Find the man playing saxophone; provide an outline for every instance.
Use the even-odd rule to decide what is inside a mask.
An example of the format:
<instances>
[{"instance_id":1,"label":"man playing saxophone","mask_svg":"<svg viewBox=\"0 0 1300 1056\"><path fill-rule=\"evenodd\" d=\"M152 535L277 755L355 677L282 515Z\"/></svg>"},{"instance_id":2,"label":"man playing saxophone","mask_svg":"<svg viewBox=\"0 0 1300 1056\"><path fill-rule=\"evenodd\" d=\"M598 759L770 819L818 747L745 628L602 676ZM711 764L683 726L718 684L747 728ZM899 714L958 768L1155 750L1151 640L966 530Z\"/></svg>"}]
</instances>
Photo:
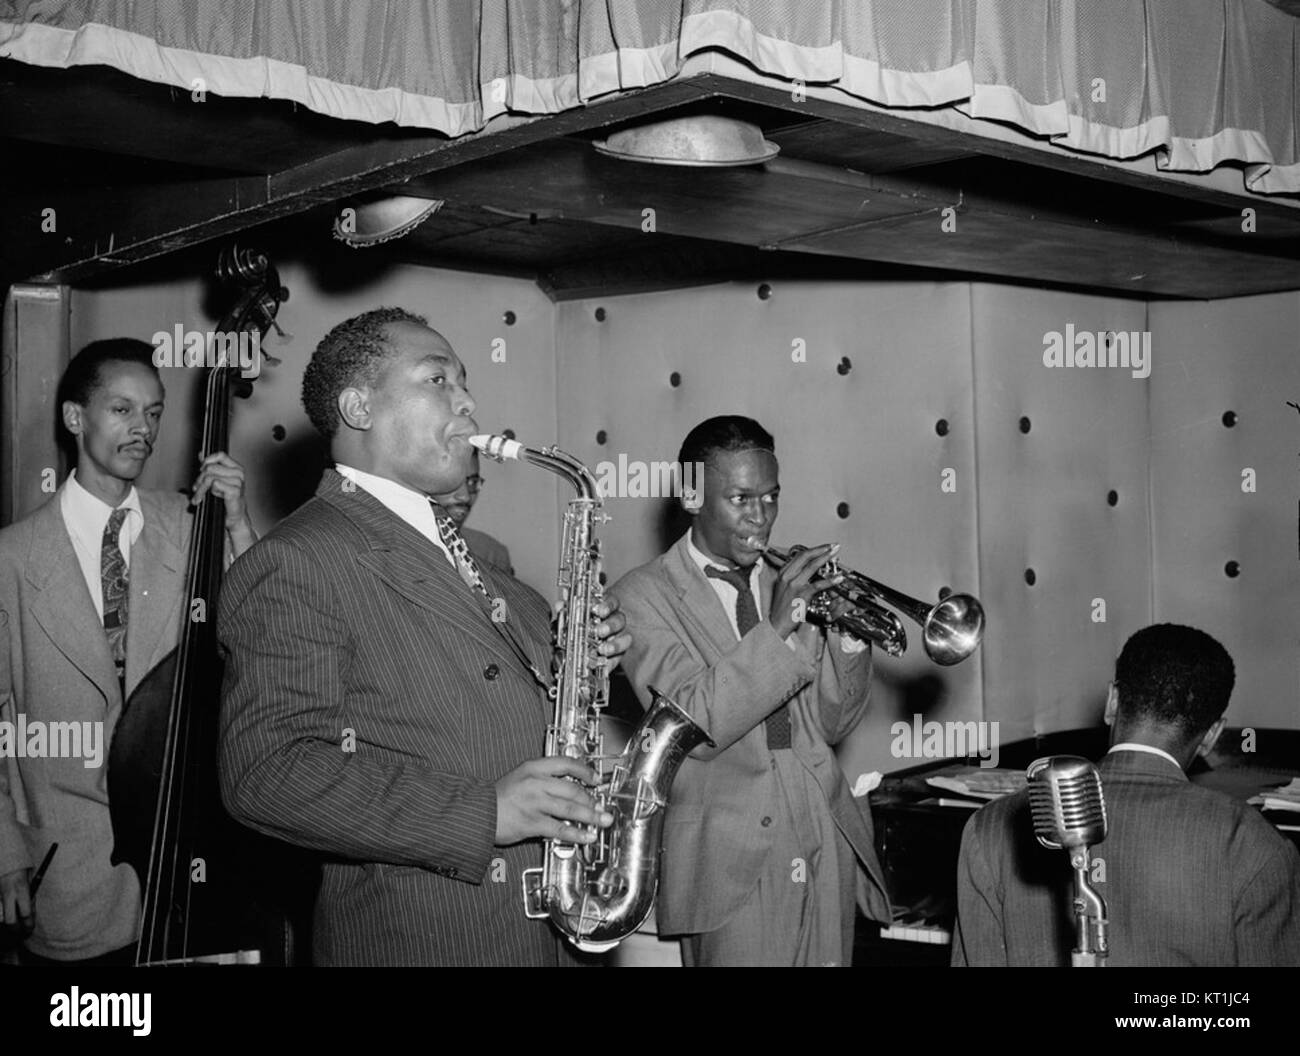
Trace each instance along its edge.
<instances>
[{"instance_id":1,"label":"man playing saxophone","mask_svg":"<svg viewBox=\"0 0 1300 1056\"><path fill-rule=\"evenodd\" d=\"M812 598L828 584L814 577L836 548L822 545L797 554L777 573L759 559L778 515L778 465L771 436L753 419L728 416L709 419L691 430L680 449L679 465L703 466L701 494L681 496L693 526L669 551L621 579L609 592L619 598L633 641L622 664L644 707L652 685L675 700L714 740L684 761L673 786L665 825L664 864L656 915L661 935L681 935L684 962L690 965L850 965L857 902L868 916L887 922L891 913L865 802L854 799L831 749L861 721L870 695L871 657L869 644L800 621ZM831 617L842 614L846 602L832 602Z\"/></svg>"},{"instance_id":2,"label":"man playing saxophone","mask_svg":"<svg viewBox=\"0 0 1300 1056\"><path fill-rule=\"evenodd\" d=\"M233 565L224 585L219 630L227 658L221 722L221 781L226 808L243 823L325 855L311 946L317 964L558 964L570 954L546 922L526 920L520 899L522 873L539 859L538 836L585 844L613 817L593 810L591 769L574 759L540 758L550 711L545 692L552 654L549 608L541 597L500 569L474 561L452 521L428 496L455 491L470 471L475 420L464 369L448 342L421 318L400 309L378 309L340 323L320 342L304 375L303 402L336 462L311 499ZM595 607L602 655L616 658L629 643L614 602Z\"/></svg>"}]
</instances>

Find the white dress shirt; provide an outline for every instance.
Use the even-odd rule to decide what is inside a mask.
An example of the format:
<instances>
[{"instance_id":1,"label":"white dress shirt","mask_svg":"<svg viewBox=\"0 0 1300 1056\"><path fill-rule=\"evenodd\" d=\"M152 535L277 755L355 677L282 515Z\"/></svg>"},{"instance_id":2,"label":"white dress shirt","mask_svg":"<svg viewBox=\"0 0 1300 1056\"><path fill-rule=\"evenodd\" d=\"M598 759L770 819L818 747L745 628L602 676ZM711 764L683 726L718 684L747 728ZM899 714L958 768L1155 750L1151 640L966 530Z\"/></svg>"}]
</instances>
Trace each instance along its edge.
<instances>
[{"instance_id":1,"label":"white dress shirt","mask_svg":"<svg viewBox=\"0 0 1300 1056\"><path fill-rule=\"evenodd\" d=\"M1159 756L1167 760L1181 771L1182 767L1174 757L1167 752L1156 747L1135 742L1122 742L1111 747L1108 751L1108 755L1123 751L1132 751L1143 752Z\"/></svg>"},{"instance_id":2,"label":"white dress shirt","mask_svg":"<svg viewBox=\"0 0 1300 1056\"><path fill-rule=\"evenodd\" d=\"M434 544L455 569L456 563L440 534L435 516L428 496L389 479L373 475L342 464L337 464L336 468L339 473L373 496L388 509Z\"/></svg>"},{"instance_id":3,"label":"white dress shirt","mask_svg":"<svg viewBox=\"0 0 1300 1056\"><path fill-rule=\"evenodd\" d=\"M739 640L741 636L736 616L736 604L739 594L738 589L726 580L706 576L706 579L722 603L733 630ZM759 620L763 620L762 601L760 589L760 573L761 560L751 567L749 579L749 583ZM725 567L718 561L707 556L694 544L693 535L687 537L690 556L702 572L709 567L721 568Z\"/></svg>"},{"instance_id":4,"label":"white dress shirt","mask_svg":"<svg viewBox=\"0 0 1300 1056\"><path fill-rule=\"evenodd\" d=\"M100 500L79 483L74 469L60 492L60 510L97 615L102 624L103 618L102 557L103 535L114 508ZM133 485L120 507L128 510L119 535L119 546L129 571L131 547L143 530L144 520L137 490Z\"/></svg>"}]
</instances>

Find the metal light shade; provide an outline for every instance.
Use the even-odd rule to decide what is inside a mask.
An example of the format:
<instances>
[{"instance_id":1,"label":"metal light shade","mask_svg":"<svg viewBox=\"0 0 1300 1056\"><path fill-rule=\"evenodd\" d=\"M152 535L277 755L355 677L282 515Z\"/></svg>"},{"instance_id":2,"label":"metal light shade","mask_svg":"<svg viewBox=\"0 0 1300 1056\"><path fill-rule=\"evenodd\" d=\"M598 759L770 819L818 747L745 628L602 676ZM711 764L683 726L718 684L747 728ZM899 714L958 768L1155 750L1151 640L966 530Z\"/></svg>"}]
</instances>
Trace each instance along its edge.
<instances>
[{"instance_id":1,"label":"metal light shade","mask_svg":"<svg viewBox=\"0 0 1300 1056\"><path fill-rule=\"evenodd\" d=\"M444 201L410 196L394 196L351 206L355 214L355 231L344 230L342 216L336 217L333 228L334 237L353 248L363 248L383 243L403 236L439 209Z\"/></svg>"},{"instance_id":2,"label":"metal light shade","mask_svg":"<svg viewBox=\"0 0 1300 1056\"><path fill-rule=\"evenodd\" d=\"M718 115L700 115L657 122L621 131L593 144L597 151L611 157L654 164L703 167L723 167L753 165L768 161L779 153L779 145L765 139L758 125Z\"/></svg>"}]
</instances>

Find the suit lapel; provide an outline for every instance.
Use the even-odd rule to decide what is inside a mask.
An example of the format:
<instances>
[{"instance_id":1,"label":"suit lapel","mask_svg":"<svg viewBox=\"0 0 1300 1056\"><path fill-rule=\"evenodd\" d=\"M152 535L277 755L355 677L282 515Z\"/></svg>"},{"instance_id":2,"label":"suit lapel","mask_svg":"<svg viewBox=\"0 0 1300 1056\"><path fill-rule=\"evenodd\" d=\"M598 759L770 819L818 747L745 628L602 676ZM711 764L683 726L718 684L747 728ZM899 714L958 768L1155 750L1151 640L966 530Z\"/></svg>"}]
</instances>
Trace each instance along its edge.
<instances>
[{"instance_id":1,"label":"suit lapel","mask_svg":"<svg viewBox=\"0 0 1300 1056\"><path fill-rule=\"evenodd\" d=\"M128 695L145 675L156 666L179 641L177 630L185 601L182 597L189 558L183 551L184 521L182 516L167 516L164 507L150 494L139 492L144 521L142 532L132 546L130 572L130 601L128 613L126 676ZM214 599L207 599L209 621L216 618Z\"/></svg>"},{"instance_id":2,"label":"suit lapel","mask_svg":"<svg viewBox=\"0 0 1300 1056\"><path fill-rule=\"evenodd\" d=\"M683 622L694 626L696 642L710 646L713 655L706 658L710 664L736 647L737 638L721 600L689 554L689 531L665 557L666 572L681 602L678 613Z\"/></svg>"},{"instance_id":3,"label":"suit lapel","mask_svg":"<svg viewBox=\"0 0 1300 1056\"><path fill-rule=\"evenodd\" d=\"M26 574L37 593L31 605L32 614L58 650L100 690L108 706L120 705L120 694L113 661L102 624L98 618L62 516L60 499L57 495L37 512L34 519L32 544Z\"/></svg>"},{"instance_id":4,"label":"suit lapel","mask_svg":"<svg viewBox=\"0 0 1300 1056\"><path fill-rule=\"evenodd\" d=\"M333 469L327 469L316 494L344 512L366 535L370 548L358 556L358 562L408 601L451 622L461 631L532 679L457 572L437 547L361 487L345 492L342 486L344 478Z\"/></svg>"},{"instance_id":5,"label":"suit lapel","mask_svg":"<svg viewBox=\"0 0 1300 1056\"><path fill-rule=\"evenodd\" d=\"M549 643L544 645L538 642L524 630L513 607L506 606L504 621L493 622L493 627L513 644L513 648L523 655L521 662L527 667L531 663L542 677L542 685L548 689L554 647ZM480 563L478 567L486 589L492 596L505 598L495 577L506 575L503 571Z\"/></svg>"}]
</instances>

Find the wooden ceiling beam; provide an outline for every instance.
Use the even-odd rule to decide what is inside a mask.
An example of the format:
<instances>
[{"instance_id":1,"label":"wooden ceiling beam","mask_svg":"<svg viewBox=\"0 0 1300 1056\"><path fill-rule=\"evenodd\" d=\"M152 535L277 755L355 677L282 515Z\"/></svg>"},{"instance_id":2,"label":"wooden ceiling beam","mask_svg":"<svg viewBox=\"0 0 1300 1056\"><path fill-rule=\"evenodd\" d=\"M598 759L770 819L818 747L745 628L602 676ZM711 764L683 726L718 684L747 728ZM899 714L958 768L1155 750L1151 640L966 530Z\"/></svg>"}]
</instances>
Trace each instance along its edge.
<instances>
[{"instance_id":1,"label":"wooden ceiling beam","mask_svg":"<svg viewBox=\"0 0 1300 1056\"><path fill-rule=\"evenodd\" d=\"M1196 232L1181 233L1155 219L1144 225L1103 198L1083 210L1064 203L1017 200L1014 185L998 196L985 190L967 199L960 188L910 180L905 172L873 177L824 164L779 157L762 166L710 170L630 162L601 156L586 141L574 138L533 145L478 164L427 175L411 182L421 193L460 204L531 211L553 218L645 231L652 219L654 234L704 239L754 247L897 263L1002 278L1047 281L1154 296L1198 298L1295 288L1300 280L1300 260L1276 254L1277 245Z\"/></svg>"},{"instance_id":2,"label":"wooden ceiling beam","mask_svg":"<svg viewBox=\"0 0 1300 1056\"><path fill-rule=\"evenodd\" d=\"M1224 191L1174 171L1157 176L1114 161L1061 149L1051 149L947 128L898 113L810 98L793 101L789 89L751 83L715 74L701 74L698 81L711 84L716 95L799 114L906 137L939 153L978 154L1113 183L1237 210L1249 205L1259 214L1291 219L1300 214L1300 200Z\"/></svg>"},{"instance_id":3,"label":"wooden ceiling beam","mask_svg":"<svg viewBox=\"0 0 1300 1056\"><path fill-rule=\"evenodd\" d=\"M73 189L12 194L9 199L13 224L0 251L0 284L23 280L77 282L124 263L138 261L285 217L320 204L393 187L417 175L458 165L606 123L633 119L700 98L708 89L686 80L647 91L612 97L591 106L540 118L510 117L495 119L489 129L452 140L434 133L392 134L311 159L265 176L248 176L170 184L159 188ZM41 230L42 211L48 207L67 216L54 233ZM166 129L153 129L154 136L166 137ZM220 164L220 158L203 158L209 163Z\"/></svg>"}]
</instances>

